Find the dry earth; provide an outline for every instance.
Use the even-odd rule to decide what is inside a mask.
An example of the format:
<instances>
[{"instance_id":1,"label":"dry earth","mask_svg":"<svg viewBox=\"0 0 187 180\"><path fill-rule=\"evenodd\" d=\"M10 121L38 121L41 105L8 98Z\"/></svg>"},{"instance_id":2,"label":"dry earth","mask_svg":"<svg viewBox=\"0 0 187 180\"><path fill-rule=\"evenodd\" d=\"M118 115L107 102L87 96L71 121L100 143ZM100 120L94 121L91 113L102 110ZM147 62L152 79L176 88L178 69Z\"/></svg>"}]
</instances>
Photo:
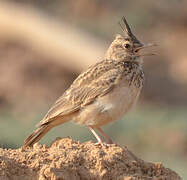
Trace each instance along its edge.
<instances>
[{"instance_id":1,"label":"dry earth","mask_svg":"<svg viewBox=\"0 0 187 180\"><path fill-rule=\"evenodd\" d=\"M33 148L29 148L23 149L22 147L18 149L0 149L0 180L71 180L140 180L180 180L181 178L173 171L165 167L160 163L152 163L146 162L138 158L134 155L125 147L120 147L116 145L106 145L102 146L91 142L80 143L69 138L63 138L65 139L58 138L48 147L45 145L35 144Z\"/></svg>"}]
</instances>

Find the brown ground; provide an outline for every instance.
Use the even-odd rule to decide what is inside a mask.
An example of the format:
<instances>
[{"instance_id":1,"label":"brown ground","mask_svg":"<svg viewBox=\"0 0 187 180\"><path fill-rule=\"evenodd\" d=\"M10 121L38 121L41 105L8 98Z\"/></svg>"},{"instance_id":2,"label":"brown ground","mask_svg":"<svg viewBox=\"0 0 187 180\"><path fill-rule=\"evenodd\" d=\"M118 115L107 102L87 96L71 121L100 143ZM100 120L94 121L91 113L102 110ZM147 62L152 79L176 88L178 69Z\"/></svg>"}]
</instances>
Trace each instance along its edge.
<instances>
[{"instance_id":1,"label":"brown ground","mask_svg":"<svg viewBox=\"0 0 187 180\"><path fill-rule=\"evenodd\" d=\"M177 180L181 179L175 172L165 167L160 163L148 163L136 157L125 147L120 147L116 145L104 146L90 142L81 143L68 138L61 139L59 138L49 147L38 144L34 145L34 148L29 148L25 149L21 148L13 150L11 149L0 149L0 180L47 180L45 179L60 180L108 180L113 179L120 180L152 180L150 179L159 180Z\"/></svg>"}]
</instances>

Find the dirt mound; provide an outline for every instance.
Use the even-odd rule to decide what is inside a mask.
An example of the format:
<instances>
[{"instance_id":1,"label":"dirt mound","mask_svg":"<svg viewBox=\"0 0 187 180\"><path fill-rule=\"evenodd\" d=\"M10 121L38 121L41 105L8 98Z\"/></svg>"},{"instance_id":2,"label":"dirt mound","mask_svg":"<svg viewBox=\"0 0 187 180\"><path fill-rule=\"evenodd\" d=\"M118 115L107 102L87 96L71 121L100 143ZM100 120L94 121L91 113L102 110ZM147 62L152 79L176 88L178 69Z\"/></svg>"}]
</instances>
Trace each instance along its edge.
<instances>
[{"instance_id":1,"label":"dirt mound","mask_svg":"<svg viewBox=\"0 0 187 180\"><path fill-rule=\"evenodd\" d=\"M138 158L134 155L125 147L123 148L116 145L103 146L90 142L81 143L68 138L61 139L59 138L54 141L50 147L46 147L45 145L35 144L33 148L29 148L25 149L21 148L13 150L0 149L0 180L44 180L48 179L55 180L126 180L149 180L153 179L156 180L177 180L181 179L175 172L165 167L160 163L148 163Z\"/></svg>"}]
</instances>

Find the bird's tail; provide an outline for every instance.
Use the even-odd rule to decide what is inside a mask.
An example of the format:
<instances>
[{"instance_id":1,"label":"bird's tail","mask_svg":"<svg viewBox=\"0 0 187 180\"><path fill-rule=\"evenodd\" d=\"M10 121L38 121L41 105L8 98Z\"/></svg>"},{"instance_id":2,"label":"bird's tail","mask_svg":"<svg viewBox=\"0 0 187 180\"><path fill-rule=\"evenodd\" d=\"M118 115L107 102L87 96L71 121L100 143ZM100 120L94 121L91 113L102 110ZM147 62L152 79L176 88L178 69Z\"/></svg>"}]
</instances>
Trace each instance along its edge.
<instances>
[{"instance_id":1,"label":"bird's tail","mask_svg":"<svg viewBox=\"0 0 187 180\"><path fill-rule=\"evenodd\" d=\"M51 124L46 123L45 124L41 124L34 132L25 139L24 143L24 147L30 146L30 147L41 139L41 138L53 127L49 125Z\"/></svg>"}]
</instances>

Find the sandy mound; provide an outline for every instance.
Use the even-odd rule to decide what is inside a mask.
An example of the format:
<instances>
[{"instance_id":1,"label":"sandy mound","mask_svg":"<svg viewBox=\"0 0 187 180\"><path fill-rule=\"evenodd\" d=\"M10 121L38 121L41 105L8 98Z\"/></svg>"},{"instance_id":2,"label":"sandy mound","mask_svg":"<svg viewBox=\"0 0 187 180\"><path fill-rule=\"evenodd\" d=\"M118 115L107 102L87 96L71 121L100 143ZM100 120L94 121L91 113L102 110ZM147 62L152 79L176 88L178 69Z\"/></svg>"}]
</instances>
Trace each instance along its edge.
<instances>
[{"instance_id":1,"label":"sandy mound","mask_svg":"<svg viewBox=\"0 0 187 180\"><path fill-rule=\"evenodd\" d=\"M44 145L35 144L33 148L10 150L12 149L0 149L0 180L44 180L48 179L55 180L126 180L152 180L150 179L159 180L180 180L181 178L173 171L165 167L161 164L148 163L136 157L126 148L122 148L116 145L104 146L90 142L82 143L73 140L69 138L62 139L58 138L49 148Z\"/></svg>"}]
</instances>

